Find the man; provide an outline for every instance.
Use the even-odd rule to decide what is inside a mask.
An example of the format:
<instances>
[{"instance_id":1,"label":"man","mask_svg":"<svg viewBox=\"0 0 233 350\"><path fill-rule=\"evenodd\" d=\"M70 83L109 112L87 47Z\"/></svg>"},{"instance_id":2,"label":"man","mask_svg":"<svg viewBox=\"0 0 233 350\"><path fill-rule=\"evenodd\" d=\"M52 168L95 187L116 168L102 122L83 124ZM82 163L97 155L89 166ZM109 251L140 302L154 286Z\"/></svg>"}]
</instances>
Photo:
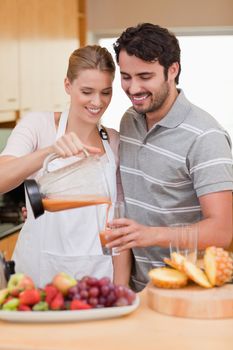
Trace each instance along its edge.
<instances>
[{"instance_id":1,"label":"man","mask_svg":"<svg viewBox=\"0 0 233 350\"><path fill-rule=\"evenodd\" d=\"M210 115L188 101L183 92L177 86L181 69L179 43L175 36L166 29L156 25L146 23L126 29L116 42L114 47L120 70L122 88L130 99L133 106L127 110L122 119L120 128L121 140L120 150L121 170L128 219L119 219L112 222L119 227L108 235L110 247L117 246L119 251L133 249L133 262L130 285L136 291L143 289L148 281L148 270L156 266L161 266L163 257L168 254L168 249L172 236L170 225L180 223L190 223L199 227L198 249L202 249L211 245L226 247L230 244L232 237L232 193L233 185L231 143L228 135Z\"/></svg>"}]
</instances>

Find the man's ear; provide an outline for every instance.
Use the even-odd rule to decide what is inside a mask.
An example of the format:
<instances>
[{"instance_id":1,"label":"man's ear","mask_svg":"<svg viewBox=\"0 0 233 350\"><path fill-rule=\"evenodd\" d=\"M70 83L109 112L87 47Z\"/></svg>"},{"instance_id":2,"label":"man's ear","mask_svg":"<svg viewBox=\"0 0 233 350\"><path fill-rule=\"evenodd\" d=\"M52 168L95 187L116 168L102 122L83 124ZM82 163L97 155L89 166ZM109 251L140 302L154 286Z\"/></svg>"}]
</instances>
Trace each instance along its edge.
<instances>
[{"instance_id":1,"label":"man's ear","mask_svg":"<svg viewBox=\"0 0 233 350\"><path fill-rule=\"evenodd\" d=\"M170 79L175 80L175 79L179 72L179 63L177 62L173 62L175 63L172 63L171 67L170 65L168 72L169 70L169 75Z\"/></svg>"},{"instance_id":2,"label":"man's ear","mask_svg":"<svg viewBox=\"0 0 233 350\"><path fill-rule=\"evenodd\" d=\"M70 90L71 84L68 78L66 77L64 80L64 84L65 90L67 94L70 94Z\"/></svg>"}]
</instances>

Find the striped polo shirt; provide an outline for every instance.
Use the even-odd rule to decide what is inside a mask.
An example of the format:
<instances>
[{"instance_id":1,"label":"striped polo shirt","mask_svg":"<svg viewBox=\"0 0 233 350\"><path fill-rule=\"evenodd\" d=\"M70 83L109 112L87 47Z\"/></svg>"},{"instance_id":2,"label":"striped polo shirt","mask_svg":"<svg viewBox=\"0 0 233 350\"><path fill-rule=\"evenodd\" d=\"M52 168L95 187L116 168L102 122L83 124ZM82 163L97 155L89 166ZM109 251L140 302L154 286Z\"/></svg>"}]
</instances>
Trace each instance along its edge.
<instances>
[{"instance_id":1,"label":"striped polo shirt","mask_svg":"<svg viewBox=\"0 0 233 350\"><path fill-rule=\"evenodd\" d=\"M203 218L198 197L210 193L233 189L233 175L232 166L231 143L229 135L218 123L215 119L206 112L189 102L181 90L172 107L165 117L148 131L145 116L136 112L132 107L127 110L122 119L120 129L120 166L126 204L127 216L142 224L149 226L167 226L179 223L193 223ZM137 291L142 290L148 281L148 270L154 267L164 265L163 258L170 255L168 250L157 246L133 249L134 261L131 277L131 287Z\"/></svg>"}]
</instances>

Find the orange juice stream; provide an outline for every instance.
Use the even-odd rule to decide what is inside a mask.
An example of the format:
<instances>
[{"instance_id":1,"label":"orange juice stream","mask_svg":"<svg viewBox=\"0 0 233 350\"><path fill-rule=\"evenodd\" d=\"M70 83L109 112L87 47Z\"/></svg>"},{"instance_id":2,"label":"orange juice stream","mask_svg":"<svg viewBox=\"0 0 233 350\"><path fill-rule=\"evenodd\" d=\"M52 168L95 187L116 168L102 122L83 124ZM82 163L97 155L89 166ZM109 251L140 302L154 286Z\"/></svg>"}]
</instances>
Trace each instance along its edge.
<instances>
[{"instance_id":1,"label":"orange juice stream","mask_svg":"<svg viewBox=\"0 0 233 350\"><path fill-rule=\"evenodd\" d=\"M81 196L65 196L57 198L52 198L46 197L42 199L43 206L45 210L52 212L69 209L88 206L95 205L103 204L107 204L106 215L105 227L104 230L99 233L100 237L101 243L104 247L107 243L107 242L105 238L105 234L108 220L109 212L111 205L111 200L107 197L89 195Z\"/></svg>"},{"instance_id":2,"label":"orange juice stream","mask_svg":"<svg viewBox=\"0 0 233 350\"><path fill-rule=\"evenodd\" d=\"M108 204L108 207L110 207L111 203L110 199L107 197L96 196L90 195L84 195L82 196L65 196L57 198L52 198L46 197L42 199L43 206L45 210L53 212L63 210L74 208L82 207L101 204Z\"/></svg>"}]
</instances>

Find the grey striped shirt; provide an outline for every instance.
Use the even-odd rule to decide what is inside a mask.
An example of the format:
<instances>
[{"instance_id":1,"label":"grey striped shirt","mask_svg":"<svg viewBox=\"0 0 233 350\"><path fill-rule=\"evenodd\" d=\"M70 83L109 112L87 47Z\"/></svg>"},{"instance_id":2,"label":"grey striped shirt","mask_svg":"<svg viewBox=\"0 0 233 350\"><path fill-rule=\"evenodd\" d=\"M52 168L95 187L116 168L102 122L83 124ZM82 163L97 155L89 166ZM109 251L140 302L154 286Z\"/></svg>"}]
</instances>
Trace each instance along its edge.
<instances>
[{"instance_id":1,"label":"grey striped shirt","mask_svg":"<svg viewBox=\"0 0 233 350\"><path fill-rule=\"evenodd\" d=\"M121 174L125 197L128 217L148 226L167 226L176 223L199 221L202 217L198 196L210 193L233 189L233 181L231 143L228 133L209 114L189 102L181 91L172 107L166 116L151 129L147 131L145 116L137 113L131 106L121 120L120 133L121 137L120 150ZM134 263L131 279L131 287L138 291L142 289L148 281L147 271L154 267L163 265L162 258L168 255L168 250L157 247L133 249Z\"/></svg>"}]
</instances>

